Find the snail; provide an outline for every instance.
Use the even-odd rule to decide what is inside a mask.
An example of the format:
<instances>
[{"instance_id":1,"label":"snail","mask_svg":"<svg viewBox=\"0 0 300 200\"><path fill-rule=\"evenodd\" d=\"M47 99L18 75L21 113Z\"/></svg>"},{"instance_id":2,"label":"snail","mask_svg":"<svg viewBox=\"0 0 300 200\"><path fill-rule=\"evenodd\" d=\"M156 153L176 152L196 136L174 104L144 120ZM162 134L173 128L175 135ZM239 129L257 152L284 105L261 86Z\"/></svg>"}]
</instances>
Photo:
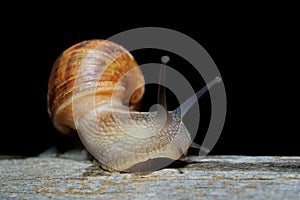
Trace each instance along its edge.
<instances>
[{"instance_id":1,"label":"snail","mask_svg":"<svg viewBox=\"0 0 300 200\"><path fill-rule=\"evenodd\" d=\"M141 70L131 54L123 47L113 42L106 40L95 39L81 42L72 46L66 50L58 57L53 66L48 85L48 113L55 127L62 133L67 135L78 134L88 151L98 160L101 167L107 171L130 172L142 171L161 168L167 161L171 162L180 158L185 155L192 142L189 132L183 123L182 118L185 113L193 104L197 98L190 98L174 111L160 112L136 112L144 93L144 78ZM221 81L217 78L196 93L198 98L216 83ZM165 120L162 125L160 118L156 116L162 116ZM168 58L164 57L162 62L167 62Z\"/></svg>"}]
</instances>

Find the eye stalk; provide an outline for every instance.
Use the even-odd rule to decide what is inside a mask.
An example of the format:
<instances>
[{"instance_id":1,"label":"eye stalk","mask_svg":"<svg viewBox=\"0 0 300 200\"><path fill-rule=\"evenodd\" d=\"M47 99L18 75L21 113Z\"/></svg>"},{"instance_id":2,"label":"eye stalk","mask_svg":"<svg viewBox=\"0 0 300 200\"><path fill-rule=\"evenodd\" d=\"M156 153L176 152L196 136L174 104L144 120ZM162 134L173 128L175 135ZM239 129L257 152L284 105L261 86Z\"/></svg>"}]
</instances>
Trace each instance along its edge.
<instances>
[{"instance_id":1,"label":"eye stalk","mask_svg":"<svg viewBox=\"0 0 300 200\"><path fill-rule=\"evenodd\" d=\"M201 97L212 87L216 84L221 82L223 80L219 77L216 77L215 79L211 81L205 86L201 89L194 95L192 96L183 103L177 108L172 112L174 112L181 115L182 118L187 112L194 104L197 100Z\"/></svg>"}]
</instances>

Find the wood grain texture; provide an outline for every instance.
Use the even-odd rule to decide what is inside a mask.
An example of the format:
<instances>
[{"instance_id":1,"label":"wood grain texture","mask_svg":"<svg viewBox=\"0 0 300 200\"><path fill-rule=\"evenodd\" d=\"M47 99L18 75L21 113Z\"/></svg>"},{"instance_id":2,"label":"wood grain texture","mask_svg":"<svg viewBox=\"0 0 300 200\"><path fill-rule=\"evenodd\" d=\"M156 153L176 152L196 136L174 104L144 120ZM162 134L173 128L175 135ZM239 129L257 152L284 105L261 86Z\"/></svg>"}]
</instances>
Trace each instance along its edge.
<instances>
[{"instance_id":1,"label":"wood grain texture","mask_svg":"<svg viewBox=\"0 0 300 200\"><path fill-rule=\"evenodd\" d=\"M209 156L203 159L196 157L189 157L186 161L178 162L167 168L146 174L109 173L101 170L89 161L79 161L56 158L39 158L9 159L7 158L0 160L0 199L117 199L223 199L299 199L300 193L300 157L257 157L235 156Z\"/></svg>"}]
</instances>

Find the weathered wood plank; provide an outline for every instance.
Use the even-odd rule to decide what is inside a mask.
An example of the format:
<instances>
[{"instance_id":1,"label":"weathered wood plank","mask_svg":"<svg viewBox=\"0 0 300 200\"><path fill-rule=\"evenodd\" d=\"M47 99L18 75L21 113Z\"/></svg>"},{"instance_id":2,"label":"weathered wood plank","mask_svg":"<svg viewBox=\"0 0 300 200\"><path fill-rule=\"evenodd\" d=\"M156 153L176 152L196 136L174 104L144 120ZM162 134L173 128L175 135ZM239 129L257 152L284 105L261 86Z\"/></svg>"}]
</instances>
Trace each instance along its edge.
<instances>
[{"instance_id":1,"label":"weathered wood plank","mask_svg":"<svg viewBox=\"0 0 300 200\"><path fill-rule=\"evenodd\" d=\"M300 157L257 157L235 156L209 156L203 159L196 157L189 157L188 161L178 163L174 166L146 174L130 174L108 173L101 170L90 161L79 161L57 158L42 158L4 159L0 160L0 199L120 199L124 200L129 199L300 199Z\"/></svg>"}]
</instances>

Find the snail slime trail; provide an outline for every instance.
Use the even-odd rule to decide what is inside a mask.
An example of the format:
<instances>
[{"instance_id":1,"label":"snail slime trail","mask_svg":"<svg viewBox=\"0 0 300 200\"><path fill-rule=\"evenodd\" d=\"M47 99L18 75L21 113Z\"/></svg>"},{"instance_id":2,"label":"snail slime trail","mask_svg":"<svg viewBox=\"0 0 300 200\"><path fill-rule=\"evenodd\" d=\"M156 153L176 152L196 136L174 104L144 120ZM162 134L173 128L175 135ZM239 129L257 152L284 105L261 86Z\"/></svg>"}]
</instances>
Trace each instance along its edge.
<instances>
[{"instance_id":1,"label":"snail slime trail","mask_svg":"<svg viewBox=\"0 0 300 200\"><path fill-rule=\"evenodd\" d=\"M161 121L153 119L153 112L140 112L133 110L141 100L144 93L144 77L138 65L131 54L121 46L108 40L87 40L74 45L63 52L55 62L48 82L48 113L55 127L64 134L72 135L78 133L87 150L99 161L99 165L104 169L109 171L132 172L153 171L166 166L186 153L192 142L190 134L182 121L182 117L195 102L212 86L221 80L217 78L211 82L179 107L173 111L168 111L163 126L161 126ZM165 96L163 90L159 96L159 100L165 108ZM161 62L166 64L170 58L164 56Z\"/></svg>"}]
</instances>

